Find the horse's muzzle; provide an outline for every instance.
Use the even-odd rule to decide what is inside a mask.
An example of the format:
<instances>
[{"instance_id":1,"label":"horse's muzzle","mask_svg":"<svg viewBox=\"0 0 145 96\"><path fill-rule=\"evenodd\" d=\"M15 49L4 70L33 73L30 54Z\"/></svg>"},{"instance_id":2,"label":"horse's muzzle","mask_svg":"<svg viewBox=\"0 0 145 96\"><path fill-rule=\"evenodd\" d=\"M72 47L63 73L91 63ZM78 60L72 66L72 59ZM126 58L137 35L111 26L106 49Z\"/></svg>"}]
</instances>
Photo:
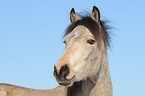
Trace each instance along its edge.
<instances>
[{"instance_id":1,"label":"horse's muzzle","mask_svg":"<svg viewBox=\"0 0 145 96\"><path fill-rule=\"evenodd\" d=\"M69 73L69 69L67 65L65 65L61 67L59 72L58 72L56 67L54 65L54 75L58 82L59 81L64 81L65 83L70 81L66 79L66 77Z\"/></svg>"}]
</instances>

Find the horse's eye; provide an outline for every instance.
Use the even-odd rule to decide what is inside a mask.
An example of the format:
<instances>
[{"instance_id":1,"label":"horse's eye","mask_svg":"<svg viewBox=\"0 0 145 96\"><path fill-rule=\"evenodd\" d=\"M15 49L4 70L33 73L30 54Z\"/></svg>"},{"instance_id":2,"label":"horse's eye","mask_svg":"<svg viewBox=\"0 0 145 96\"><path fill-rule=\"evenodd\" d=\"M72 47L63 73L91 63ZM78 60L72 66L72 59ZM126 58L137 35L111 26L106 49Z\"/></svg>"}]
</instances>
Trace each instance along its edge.
<instances>
[{"instance_id":1,"label":"horse's eye","mask_svg":"<svg viewBox=\"0 0 145 96\"><path fill-rule=\"evenodd\" d=\"M65 40L63 43L66 44Z\"/></svg>"},{"instance_id":2,"label":"horse's eye","mask_svg":"<svg viewBox=\"0 0 145 96\"><path fill-rule=\"evenodd\" d=\"M87 40L87 43L91 44L91 45L95 43L95 40L91 39Z\"/></svg>"}]
</instances>

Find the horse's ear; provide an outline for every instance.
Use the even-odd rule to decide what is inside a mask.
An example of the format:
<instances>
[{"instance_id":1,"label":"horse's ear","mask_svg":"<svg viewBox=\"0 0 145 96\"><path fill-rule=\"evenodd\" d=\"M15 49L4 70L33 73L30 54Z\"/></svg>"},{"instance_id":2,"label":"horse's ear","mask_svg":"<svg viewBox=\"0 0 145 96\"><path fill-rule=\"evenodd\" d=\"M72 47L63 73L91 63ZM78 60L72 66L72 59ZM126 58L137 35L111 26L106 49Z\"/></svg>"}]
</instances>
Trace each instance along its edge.
<instances>
[{"instance_id":1,"label":"horse's ear","mask_svg":"<svg viewBox=\"0 0 145 96\"><path fill-rule=\"evenodd\" d=\"M76 22L74 21L80 20L79 16L77 15L73 7L70 13L70 18L71 22Z\"/></svg>"},{"instance_id":2,"label":"horse's ear","mask_svg":"<svg viewBox=\"0 0 145 96\"><path fill-rule=\"evenodd\" d=\"M99 24L100 22L100 13L99 9L95 6L93 6L93 9L91 14L91 18Z\"/></svg>"}]
</instances>

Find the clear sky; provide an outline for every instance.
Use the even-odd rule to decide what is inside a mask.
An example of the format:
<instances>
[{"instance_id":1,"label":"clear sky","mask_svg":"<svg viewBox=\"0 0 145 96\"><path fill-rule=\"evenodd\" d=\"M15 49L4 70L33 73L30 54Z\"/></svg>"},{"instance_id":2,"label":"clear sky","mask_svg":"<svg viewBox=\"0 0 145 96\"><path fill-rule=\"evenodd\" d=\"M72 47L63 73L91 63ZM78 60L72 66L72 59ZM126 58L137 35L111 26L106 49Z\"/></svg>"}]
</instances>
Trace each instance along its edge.
<instances>
[{"instance_id":1,"label":"clear sky","mask_svg":"<svg viewBox=\"0 0 145 96\"><path fill-rule=\"evenodd\" d=\"M71 8L75 8L76 12L91 11L94 5L100 9L101 13L101 19L109 20L108 25L115 27L115 29L111 30L112 34L112 46L111 50L108 50L108 55L113 86L114 96L145 96L145 0L0 0L0 83L7 83L35 89L50 89L55 88L58 84L55 79L53 75L53 71L54 65L61 57L65 49L62 37L66 27L70 24L69 15Z\"/></svg>"}]
</instances>

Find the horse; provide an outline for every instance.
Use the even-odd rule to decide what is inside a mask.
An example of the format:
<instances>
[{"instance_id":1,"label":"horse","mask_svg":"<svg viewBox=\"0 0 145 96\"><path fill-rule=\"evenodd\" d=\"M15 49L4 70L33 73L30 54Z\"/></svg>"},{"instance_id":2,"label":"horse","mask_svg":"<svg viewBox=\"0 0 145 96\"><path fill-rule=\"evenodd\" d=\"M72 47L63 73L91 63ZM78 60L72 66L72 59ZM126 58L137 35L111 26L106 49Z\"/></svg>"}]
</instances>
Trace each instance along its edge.
<instances>
[{"instance_id":1,"label":"horse","mask_svg":"<svg viewBox=\"0 0 145 96\"><path fill-rule=\"evenodd\" d=\"M110 47L110 38L106 24L104 21L100 20L100 13L99 9L95 6L93 6L93 8L92 13L88 16L82 16L80 17L75 11L73 7L71 11L70 16L71 23L67 28L64 37L66 37L64 42L66 46L65 50L60 60L55 64L54 69L54 73L53 73L57 81L60 85L57 87L53 89L47 90L39 90L26 88L7 84L0 84L0 96L113 96L113 91L110 73L109 71L109 67L107 53L107 49L109 45Z\"/></svg>"}]
</instances>

